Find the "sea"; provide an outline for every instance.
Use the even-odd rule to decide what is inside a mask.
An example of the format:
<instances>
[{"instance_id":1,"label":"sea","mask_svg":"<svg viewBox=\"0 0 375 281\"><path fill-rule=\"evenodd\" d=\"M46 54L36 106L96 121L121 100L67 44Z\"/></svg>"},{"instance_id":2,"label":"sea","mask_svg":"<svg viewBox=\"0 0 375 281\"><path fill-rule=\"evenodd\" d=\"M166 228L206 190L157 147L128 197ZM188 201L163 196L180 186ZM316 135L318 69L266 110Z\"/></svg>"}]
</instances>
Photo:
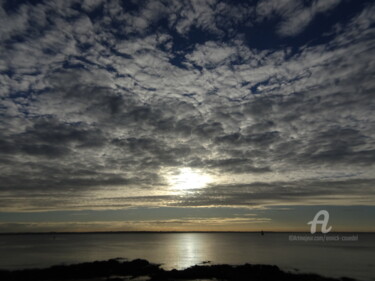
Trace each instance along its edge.
<instances>
[{"instance_id":1,"label":"sea","mask_svg":"<svg viewBox=\"0 0 375 281\"><path fill-rule=\"evenodd\" d=\"M34 234L0 235L0 269L44 268L54 265L70 264L117 258L128 260L140 258L159 264L165 269L182 269L198 264L225 264L238 265L248 263L277 265L281 270L297 273L314 273L329 277L347 277L369 281L375 280L375 233L329 233L330 239L318 238L311 239L312 235L304 233L251 233L97 233L95 234Z\"/></svg>"}]
</instances>

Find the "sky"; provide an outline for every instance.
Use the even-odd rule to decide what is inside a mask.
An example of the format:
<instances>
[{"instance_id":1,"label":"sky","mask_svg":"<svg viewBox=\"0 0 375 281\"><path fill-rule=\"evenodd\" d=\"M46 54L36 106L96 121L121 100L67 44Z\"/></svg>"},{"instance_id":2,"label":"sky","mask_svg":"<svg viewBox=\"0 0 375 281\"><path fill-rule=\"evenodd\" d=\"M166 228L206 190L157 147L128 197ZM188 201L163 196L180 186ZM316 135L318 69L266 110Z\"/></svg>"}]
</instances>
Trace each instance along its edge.
<instances>
[{"instance_id":1,"label":"sky","mask_svg":"<svg viewBox=\"0 0 375 281\"><path fill-rule=\"evenodd\" d=\"M328 210L333 231L375 231L375 118L374 114L375 66L375 3L371 1L349 0L260 0L256 1L204 0L152 0L148 1L92 0L9 1L0 0L0 232L47 231L196 231L310 231L308 223L320 209Z\"/></svg>"}]
</instances>

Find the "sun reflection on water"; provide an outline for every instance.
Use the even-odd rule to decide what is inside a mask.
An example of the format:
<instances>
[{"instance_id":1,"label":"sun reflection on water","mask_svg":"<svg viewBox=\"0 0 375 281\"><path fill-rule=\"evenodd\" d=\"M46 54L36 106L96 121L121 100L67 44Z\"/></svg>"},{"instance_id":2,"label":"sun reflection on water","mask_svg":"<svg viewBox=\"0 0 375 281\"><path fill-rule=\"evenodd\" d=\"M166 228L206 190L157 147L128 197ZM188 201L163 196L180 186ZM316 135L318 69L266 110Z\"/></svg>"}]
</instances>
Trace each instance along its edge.
<instances>
[{"instance_id":1,"label":"sun reflection on water","mask_svg":"<svg viewBox=\"0 0 375 281\"><path fill-rule=\"evenodd\" d=\"M180 269L189 267L193 265L199 264L203 262L205 256L209 255L208 246L208 241L205 241L205 236L197 233L191 234L193 233L182 233L173 237L178 240L173 243L176 243L175 260L175 268L180 268Z\"/></svg>"}]
</instances>

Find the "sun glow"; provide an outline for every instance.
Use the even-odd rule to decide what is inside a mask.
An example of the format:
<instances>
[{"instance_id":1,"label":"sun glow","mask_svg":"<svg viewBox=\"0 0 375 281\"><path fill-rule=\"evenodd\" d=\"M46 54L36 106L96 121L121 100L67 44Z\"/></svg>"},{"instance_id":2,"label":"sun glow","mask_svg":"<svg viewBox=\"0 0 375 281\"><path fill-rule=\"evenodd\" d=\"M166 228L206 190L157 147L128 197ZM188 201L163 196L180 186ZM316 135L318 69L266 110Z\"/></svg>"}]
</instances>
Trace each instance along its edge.
<instances>
[{"instance_id":1,"label":"sun glow","mask_svg":"<svg viewBox=\"0 0 375 281\"><path fill-rule=\"evenodd\" d=\"M208 175L201 172L197 170L194 170L190 168L180 168L178 172L177 173L173 173L168 176L168 180L171 187L175 190L185 190L198 189L206 187L212 180L212 178Z\"/></svg>"}]
</instances>

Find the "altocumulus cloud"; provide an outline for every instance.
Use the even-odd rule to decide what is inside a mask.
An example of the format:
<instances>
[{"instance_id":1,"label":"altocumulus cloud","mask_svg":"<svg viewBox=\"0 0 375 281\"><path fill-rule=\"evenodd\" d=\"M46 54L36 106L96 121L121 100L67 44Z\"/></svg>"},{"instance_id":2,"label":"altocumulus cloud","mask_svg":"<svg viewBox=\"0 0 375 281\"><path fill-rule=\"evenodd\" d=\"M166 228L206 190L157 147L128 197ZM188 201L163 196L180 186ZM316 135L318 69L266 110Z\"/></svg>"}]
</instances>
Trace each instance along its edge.
<instances>
[{"instance_id":1,"label":"altocumulus cloud","mask_svg":"<svg viewBox=\"0 0 375 281\"><path fill-rule=\"evenodd\" d=\"M239 206L252 207L272 205L313 204L374 204L375 121L374 110L375 5L370 1L299 1L295 0L223 1L214 0L196 1L101 1L0 1L0 203L2 210L102 209L141 206ZM186 167L203 171L214 179L206 187L184 195L170 192L166 172Z\"/></svg>"}]
</instances>

